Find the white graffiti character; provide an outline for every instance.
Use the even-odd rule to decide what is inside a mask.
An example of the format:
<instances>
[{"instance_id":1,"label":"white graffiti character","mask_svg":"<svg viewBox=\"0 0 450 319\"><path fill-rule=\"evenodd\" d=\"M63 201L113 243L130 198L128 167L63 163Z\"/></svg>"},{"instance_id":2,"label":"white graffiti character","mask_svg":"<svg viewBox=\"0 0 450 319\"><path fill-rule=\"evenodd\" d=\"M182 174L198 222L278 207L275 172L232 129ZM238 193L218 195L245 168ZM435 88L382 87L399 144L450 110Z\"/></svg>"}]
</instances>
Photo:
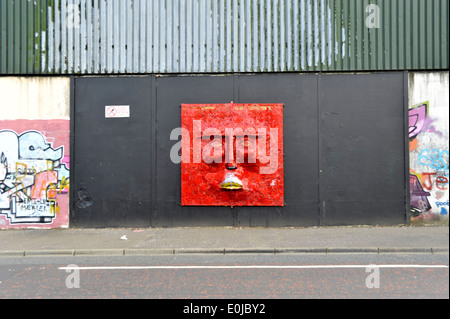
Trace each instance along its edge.
<instances>
[{"instance_id":1,"label":"white graffiti character","mask_svg":"<svg viewBox=\"0 0 450 319\"><path fill-rule=\"evenodd\" d=\"M50 223L55 218L56 206L56 195L59 184L64 177L64 184L67 185L68 171L65 165L61 163L64 155L64 147L54 149L41 133L34 131L25 132L20 135L13 131L5 130L0 132L0 214L5 214L12 224L19 224Z\"/></svg>"}]
</instances>

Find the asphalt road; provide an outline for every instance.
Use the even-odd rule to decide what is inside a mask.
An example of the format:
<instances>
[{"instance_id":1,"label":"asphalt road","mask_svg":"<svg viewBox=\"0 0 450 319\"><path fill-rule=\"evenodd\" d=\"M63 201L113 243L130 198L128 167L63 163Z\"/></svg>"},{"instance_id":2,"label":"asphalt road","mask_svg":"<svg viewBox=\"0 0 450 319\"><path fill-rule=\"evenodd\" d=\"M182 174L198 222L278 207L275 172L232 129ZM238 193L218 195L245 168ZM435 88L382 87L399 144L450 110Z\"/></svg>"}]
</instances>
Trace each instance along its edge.
<instances>
[{"instance_id":1,"label":"asphalt road","mask_svg":"<svg viewBox=\"0 0 450 319\"><path fill-rule=\"evenodd\" d=\"M391 298L434 299L449 298L449 254L412 254L408 255L390 254L328 254L302 254L296 255L231 255L227 256L213 255L159 256L135 257L44 257L0 258L0 299L129 299L183 299L174 311L181 311L183 305L185 311L207 311L211 308L196 308L189 300L233 299L248 300L289 299L372 299ZM229 312L228 304L215 311ZM238 307L231 309L235 312L246 310ZM257 311L262 309L252 308Z\"/></svg>"}]
</instances>

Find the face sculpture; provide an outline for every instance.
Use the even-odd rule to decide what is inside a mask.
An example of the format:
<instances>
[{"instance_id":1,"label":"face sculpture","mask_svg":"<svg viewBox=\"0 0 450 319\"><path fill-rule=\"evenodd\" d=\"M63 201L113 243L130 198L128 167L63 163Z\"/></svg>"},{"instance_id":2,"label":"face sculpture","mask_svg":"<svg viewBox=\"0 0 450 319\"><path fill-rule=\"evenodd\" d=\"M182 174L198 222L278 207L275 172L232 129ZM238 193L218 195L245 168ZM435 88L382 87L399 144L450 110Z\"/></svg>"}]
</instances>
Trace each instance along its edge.
<instances>
[{"instance_id":1,"label":"face sculpture","mask_svg":"<svg viewBox=\"0 0 450 319\"><path fill-rule=\"evenodd\" d=\"M284 206L283 142L283 106L279 104L232 104L202 105L182 105L182 206Z\"/></svg>"}]
</instances>

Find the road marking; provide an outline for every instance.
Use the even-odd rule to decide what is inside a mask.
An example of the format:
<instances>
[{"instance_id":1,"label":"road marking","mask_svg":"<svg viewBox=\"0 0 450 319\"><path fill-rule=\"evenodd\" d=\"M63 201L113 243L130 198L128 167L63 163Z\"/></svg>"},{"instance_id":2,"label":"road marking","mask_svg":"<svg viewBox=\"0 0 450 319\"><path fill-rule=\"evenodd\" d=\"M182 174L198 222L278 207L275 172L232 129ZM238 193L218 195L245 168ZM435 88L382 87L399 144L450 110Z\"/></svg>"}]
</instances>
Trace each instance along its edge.
<instances>
[{"instance_id":1,"label":"road marking","mask_svg":"<svg viewBox=\"0 0 450 319\"><path fill-rule=\"evenodd\" d=\"M448 269L449 265L317 265L291 266L287 265L283 266L261 265L252 265L250 266L109 266L87 267L60 267L59 270L67 270L71 271L78 270L216 270L214 269L233 270L258 269L275 269L290 270L313 269L365 269L369 268L392 269L404 268L417 269Z\"/></svg>"}]
</instances>

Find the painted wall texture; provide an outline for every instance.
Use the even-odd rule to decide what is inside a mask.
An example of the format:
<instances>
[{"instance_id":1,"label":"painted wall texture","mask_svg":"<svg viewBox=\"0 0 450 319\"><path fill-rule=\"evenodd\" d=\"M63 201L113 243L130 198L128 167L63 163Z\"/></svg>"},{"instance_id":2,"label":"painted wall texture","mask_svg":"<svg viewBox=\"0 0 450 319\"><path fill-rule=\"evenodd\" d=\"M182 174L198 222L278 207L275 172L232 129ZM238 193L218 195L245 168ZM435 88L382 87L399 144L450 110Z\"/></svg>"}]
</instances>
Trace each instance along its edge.
<instances>
[{"instance_id":1,"label":"painted wall texture","mask_svg":"<svg viewBox=\"0 0 450 319\"><path fill-rule=\"evenodd\" d=\"M417 73L410 73L409 86L409 100L410 104L409 115L410 162L411 210L412 221L432 221L444 219L448 220L449 206L449 72L421 72Z\"/></svg>"},{"instance_id":2,"label":"painted wall texture","mask_svg":"<svg viewBox=\"0 0 450 319\"><path fill-rule=\"evenodd\" d=\"M0 78L0 157L0 229L23 228L65 228L69 226L70 139L70 80L65 78Z\"/></svg>"}]
</instances>

